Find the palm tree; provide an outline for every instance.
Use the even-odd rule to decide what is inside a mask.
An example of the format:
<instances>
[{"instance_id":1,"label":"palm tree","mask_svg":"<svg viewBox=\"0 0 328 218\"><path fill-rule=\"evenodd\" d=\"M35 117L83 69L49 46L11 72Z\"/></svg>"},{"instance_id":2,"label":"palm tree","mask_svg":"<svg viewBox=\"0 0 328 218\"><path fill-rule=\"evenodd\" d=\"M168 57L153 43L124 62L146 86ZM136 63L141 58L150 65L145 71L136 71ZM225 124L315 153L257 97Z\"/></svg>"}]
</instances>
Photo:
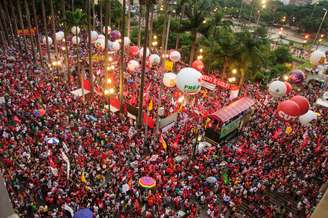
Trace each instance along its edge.
<instances>
[{"instance_id":1,"label":"palm tree","mask_svg":"<svg viewBox=\"0 0 328 218\"><path fill-rule=\"evenodd\" d=\"M51 13L51 17L52 23L51 21L52 29L53 35L52 33L54 43L55 53L55 58L57 61L58 55L58 50L57 45L56 34L55 25L56 27L55 20L56 20L55 17L54 13L53 0L50 0L50 7Z\"/></svg>"},{"instance_id":2,"label":"palm tree","mask_svg":"<svg viewBox=\"0 0 328 218\"><path fill-rule=\"evenodd\" d=\"M45 7L44 0L41 0L41 7L42 13L43 23L45 35L46 43L47 50L48 62L49 63L51 62L50 51L48 36L47 20L46 19Z\"/></svg>"},{"instance_id":3,"label":"palm tree","mask_svg":"<svg viewBox=\"0 0 328 218\"><path fill-rule=\"evenodd\" d=\"M67 11L65 14L65 19L64 21L66 25L66 29L67 28L71 29L73 26L80 27L84 27L87 22L88 16L81 10L83 9L77 9L73 11ZM80 83L82 91L83 99L84 101L84 85L83 76L80 67L80 51L79 44L76 44L77 67L77 71L80 78Z\"/></svg>"},{"instance_id":4,"label":"palm tree","mask_svg":"<svg viewBox=\"0 0 328 218\"><path fill-rule=\"evenodd\" d=\"M100 17L100 32L102 32L103 26L103 4L102 0L99 0L98 3L99 3Z\"/></svg>"},{"instance_id":5,"label":"palm tree","mask_svg":"<svg viewBox=\"0 0 328 218\"><path fill-rule=\"evenodd\" d=\"M203 34L207 34L210 27L209 23L207 21L213 14L213 10L217 4L217 1L213 0L182 0L178 3L185 6L184 15L189 19L182 19L180 32L188 31L190 32L192 41L189 60L190 65L194 59L197 43L197 38L199 33Z\"/></svg>"},{"instance_id":6,"label":"palm tree","mask_svg":"<svg viewBox=\"0 0 328 218\"><path fill-rule=\"evenodd\" d=\"M8 45L7 40L5 36L6 34L5 35L6 29L4 27L5 25L2 20L1 17L3 16L0 16L0 24L1 32L0 30L1 38L1 42L4 48L5 49L6 49Z\"/></svg>"},{"instance_id":7,"label":"palm tree","mask_svg":"<svg viewBox=\"0 0 328 218\"><path fill-rule=\"evenodd\" d=\"M68 82L70 82L71 75L71 71L70 70L68 61L69 59L68 42L67 36L68 32L67 28L64 28L65 50L64 60L66 67L67 72L66 72L65 76L65 80ZM65 20L66 20L66 15L65 4L65 0L61 0L61 3L62 17L63 15L62 19Z\"/></svg>"},{"instance_id":8,"label":"palm tree","mask_svg":"<svg viewBox=\"0 0 328 218\"><path fill-rule=\"evenodd\" d=\"M31 31L32 28L30 14L29 7L27 3L27 0L24 0L24 2L26 14L27 19L28 27ZM29 36L31 45L32 52L34 65L36 62L36 56L34 48L34 43L33 36L31 35Z\"/></svg>"},{"instance_id":9,"label":"palm tree","mask_svg":"<svg viewBox=\"0 0 328 218\"><path fill-rule=\"evenodd\" d=\"M270 51L270 45L268 39L260 36L255 33L252 33L246 30L235 34L239 43L239 52L237 55L239 64L240 72L240 79L239 86L242 87L246 77L249 77L251 72L256 73L258 69L265 65L266 61L268 60L267 56L269 55Z\"/></svg>"},{"instance_id":10,"label":"palm tree","mask_svg":"<svg viewBox=\"0 0 328 218\"><path fill-rule=\"evenodd\" d=\"M167 14L168 8L168 1L170 0L163 0L164 8L163 6L164 20L162 29L161 46L161 54L165 53L164 52L165 43L167 27L168 21L167 23L168 17L168 12Z\"/></svg>"},{"instance_id":11,"label":"palm tree","mask_svg":"<svg viewBox=\"0 0 328 218\"><path fill-rule=\"evenodd\" d=\"M121 31L121 39L120 64L120 112L122 115L123 111L123 79L124 81L123 75L125 70L124 55L124 44L125 26L125 16L126 4L126 0L123 0L122 11Z\"/></svg>"},{"instance_id":12,"label":"palm tree","mask_svg":"<svg viewBox=\"0 0 328 218\"><path fill-rule=\"evenodd\" d=\"M18 45L21 52L22 50L21 40L20 38L17 34L18 28L17 22L17 18L15 13L12 1L8 1L11 13L13 20L15 31L17 36L19 40L18 41Z\"/></svg>"},{"instance_id":13,"label":"palm tree","mask_svg":"<svg viewBox=\"0 0 328 218\"><path fill-rule=\"evenodd\" d=\"M2 7L0 4L0 16L1 24L2 34L5 44L8 44L6 45L10 44L9 42L10 40L9 35L9 31L8 31L5 17L5 13L3 9L2 11Z\"/></svg>"},{"instance_id":14,"label":"palm tree","mask_svg":"<svg viewBox=\"0 0 328 218\"><path fill-rule=\"evenodd\" d=\"M18 12L20 25L20 28L23 29L25 28L24 25L22 14L21 5L19 0L16 0L16 4L18 8ZM25 51L26 53L28 48L27 45L26 38L23 36Z\"/></svg>"},{"instance_id":15,"label":"palm tree","mask_svg":"<svg viewBox=\"0 0 328 218\"><path fill-rule=\"evenodd\" d=\"M32 11L33 15L34 23L36 30L36 36L37 48L39 55L40 63L43 68L43 60L41 52L41 47L39 35L39 30L37 17L36 10L35 0L32 0ZM16 20L15 17L14 20Z\"/></svg>"},{"instance_id":16,"label":"palm tree","mask_svg":"<svg viewBox=\"0 0 328 218\"><path fill-rule=\"evenodd\" d=\"M154 0L140 0L140 6L143 5L145 5L146 9L146 18L145 34L143 48L142 67L141 77L141 81L139 93L138 110L137 125L140 129L142 125L142 120L143 120L142 116L143 108L144 80L145 75L146 59L146 55L148 42L149 26L149 19L150 9L151 5L155 4L157 2Z\"/></svg>"},{"instance_id":17,"label":"palm tree","mask_svg":"<svg viewBox=\"0 0 328 218\"><path fill-rule=\"evenodd\" d=\"M222 73L222 77L225 78L227 73L228 68L235 59L240 47L239 46L238 42L234 33L231 29L227 29L222 27L220 27L215 34L211 34L210 38L205 39L203 44L205 48L205 58L204 60L209 71L214 70L221 68L220 72Z\"/></svg>"},{"instance_id":18,"label":"palm tree","mask_svg":"<svg viewBox=\"0 0 328 218\"><path fill-rule=\"evenodd\" d=\"M137 44L139 48L141 45L141 33L142 17L142 6L139 0L139 6L138 21L138 29L137 40Z\"/></svg>"},{"instance_id":19,"label":"palm tree","mask_svg":"<svg viewBox=\"0 0 328 218\"><path fill-rule=\"evenodd\" d=\"M8 21L10 31L12 38L13 38L15 34L14 33L12 21L10 17L10 15L8 9L8 5L6 0L2 1L4 2L3 5L5 12L5 17Z\"/></svg>"},{"instance_id":20,"label":"palm tree","mask_svg":"<svg viewBox=\"0 0 328 218\"><path fill-rule=\"evenodd\" d=\"M92 51L91 34L91 18L92 20L91 13L91 3L94 10L94 4L93 0L88 0L88 23L87 27L88 31L88 49L89 67L89 79L91 86L91 93L93 96L94 92L94 78L92 68ZM94 18L93 16L93 20L94 22Z\"/></svg>"},{"instance_id":21,"label":"palm tree","mask_svg":"<svg viewBox=\"0 0 328 218\"><path fill-rule=\"evenodd\" d=\"M108 77L107 69L108 65L108 41L109 39L108 34L109 18L110 16L109 11L110 5L109 1L111 0L104 0L105 14L105 43L104 56L105 62L104 60L104 65L105 77ZM102 29L101 31L103 31Z\"/></svg>"},{"instance_id":22,"label":"palm tree","mask_svg":"<svg viewBox=\"0 0 328 218\"><path fill-rule=\"evenodd\" d=\"M128 7L127 16L127 37L130 38L131 24L131 14L130 9L131 3L130 5L130 0L126 0L128 1L126 3Z\"/></svg>"}]
</instances>

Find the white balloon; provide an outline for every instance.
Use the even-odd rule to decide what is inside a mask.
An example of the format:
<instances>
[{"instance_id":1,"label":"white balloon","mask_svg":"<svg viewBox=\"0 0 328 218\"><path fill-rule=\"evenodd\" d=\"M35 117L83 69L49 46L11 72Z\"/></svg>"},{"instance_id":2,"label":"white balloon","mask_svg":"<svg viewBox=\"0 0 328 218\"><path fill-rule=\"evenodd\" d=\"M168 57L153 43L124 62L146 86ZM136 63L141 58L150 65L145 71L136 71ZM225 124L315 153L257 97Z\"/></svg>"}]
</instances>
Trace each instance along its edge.
<instances>
[{"instance_id":1,"label":"white balloon","mask_svg":"<svg viewBox=\"0 0 328 218\"><path fill-rule=\"evenodd\" d=\"M115 42L110 42L112 43L111 46L111 47L113 51L117 51L120 50L120 43L117 41L113 41Z\"/></svg>"},{"instance_id":2,"label":"white balloon","mask_svg":"<svg viewBox=\"0 0 328 218\"><path fill-rule=\"evenodd\" d=\"M103 34L99 34L97 39L105 39L105 36Z\"/></svg>"},{"instance_id":3,"label":"white balloon","mask_svg":"<svg viewBox=\"0 0 328 218\"><path fill-rule=\"evenodd\" d=\"M108 32L109 35L111 31L111 27L108 26L107 32ZM103 32L105 35L106 31L106 26L104 26L103 28Z\"/></svg>"},{"instance_id":4,"label":"white balloon","mask_svg":"<svg viewBox=\"0 0 328 218\"><path fill-rule=\"evenodd\" d=\"M64 37L64 32L62 31L57 32L55 33L55 37L56 41L61 41Z\"/></svg>"},{"instance_id":5,"label":"white balloon","mask_svg":"<svg viewBox=\"0 0 328 218\"><path fill-rule=\"evenodd\" d=\"M95 42L98 38L98 33L96 31L92 31L90 32L91 38L91 42Z\"/></svg>"},{"instance_id":6,"label":"white balloon","mask_svg":"<svg viewBox=\"0 0 328 218\"><path fill-rule=\"evenodd\" d=\"M72 39L72 43L75 44L79 44L81 40L80 41L80 37L77 36L73 36Z\"/></svg>"},{"instance_id":7,"label":"white balloon","mask_svg":"<svg viewBox=\"0 0 328 218\"><path fill-rule=\"evenodd\" d=\"M149 57L150 64L152 65L156 65L160 63L160 56L156 54L151 54Z\"/></svg>"},{"instance_id":8,"label":"white balloon","mask_svg":"<svg viewBox=\"0 0 328 218\"><path fill-rule=\"evenodd\" d=\"M176 62L177 62L181 59L181 55L180 52L179 52L175 50L171 52L170 53L169 57L171 61Z\"/></svg>"},{"instance_id":9,"label":"white balloon","mask_svg":"<svg viewBox=\"0 0 328 218\"><path fill-rule=\"evenodd\" d=\"M200 79L201 81L202 74L194 68L187 67L182 69L181 69L176 78L176 84L179 90L187 94L195 94L199 92L201 88Z\"/></svg>"},{"instance_id":10,"label":"white balloon","mask_svg":"<svg viewBox=\"0 0 328 218\"><path fill-rule=\"evenodd\" d=\"M143 48L139 49L139 57L142 58L143 56ZM150 54L150 51L148 47L146 50L146 56L147 58Z\"/></svg>"},{"instance_id":11,"label":"white balloon","mask_svg":"<svg viewBox=\"0 0 328 218\"><path fill-rule=\"evenodd\" d=\"M74 35L78 35L80 32L80 28L76 26L73 26L71 29L72 34Z\"/></svg>"},{"instance_id":12,"label":"white balloon","mask_svg":"<svg viewBox=\"0 0 328 218\"><path fill-rule=\"evenodd\" d=\"M173 73L165 73L163 77L163 84L167 87L174 87L176 85L176 81L177 75Z\"/></svg>"},{"instance_id":13,"label":"white balloon","mask_svg":"<svg viewBox=\"0 0 328 218\"><path fill-rule=\"evenodd\" d=\"M124 37L124 46L129 46L131 42L129 38L130 37Z\"/></svg>"},{"instance_id":14,"label":"white balloon","mask_svg":"<svg viewBox=\"0 0 328 218\"><path fill-rule=\"evenodd\" d=\"M317 51L312 52L310 56L310 62L312 65L316 65L323 64L325 61L325 57L326 59L325 53L319 50L315 50Z\"/></svg>"},{"instance_id":15,"label":"white balloon","mask_svg":"<svg viewBox=\"0 0 328 218\"><path fill-rule=\"evenodd\" d=\"M53 41L51 37L48 36L48 38L47 36L48 40L49 46L52 45ZM48 43L46 41L46 36L44 36L42 40L42 43L44 44Z\"/></svg>"},{"instance_id":16,"label":"white balloon","mask_svg":"<svg viewBox=\"0 0 328 218\"><path fill-rule=\"evenodd\" d=\"M134 60L130 60L128 63L127 67L130 72L135 72L140 65L138 61Z\"/></svg>"},{"instance_id":17,"label":"white balloon","mask_svg":"<svg viewBox=\"0 0 328 218\"><path fill-rule=\"evenodd\" d=\"M281 97L285 95L287 91L287 88L285 83L281 81L274 81L269 84L269 88L268 90L270 94L274 97Z\"/></svg>"},{"instance_id":18,"label":"white balloon","mask_svg":"<svg viewBox=\"0 0 328 218\"><path fill-rule=\"evenodd\" d=\"M105 47L105 39L101 38L98 38L95 42L95 47L100 50L103 50Z\"/></svg>"},{"instance_id":19,"label":"white balloon","mask_svg":"<svg viewBox=\"0 0 328 218\"><path fill-rule=\"evenodd\" d=\"M314 111L310 110L308 112L301 116L299 118L300 123L305 126L309 125L311 121L315 120L316 118L317 120L317 115Z\"/></svg>"}]
</instances>

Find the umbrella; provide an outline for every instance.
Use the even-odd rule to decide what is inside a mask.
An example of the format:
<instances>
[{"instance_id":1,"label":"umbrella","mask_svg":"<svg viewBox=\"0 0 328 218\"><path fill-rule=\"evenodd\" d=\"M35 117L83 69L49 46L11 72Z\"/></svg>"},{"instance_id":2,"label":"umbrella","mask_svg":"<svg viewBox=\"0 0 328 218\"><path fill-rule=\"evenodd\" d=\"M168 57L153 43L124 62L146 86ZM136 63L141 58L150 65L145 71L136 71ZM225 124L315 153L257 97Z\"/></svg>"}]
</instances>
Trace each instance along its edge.
<instances>
[{"instance_id":1,"label":"umbrella","mask_svg":"<svg viewBox=\"0 0 328 218\"><path fill-rule=\"evenodd\" d=\"M49 138L47 141L48 144L59 144L59 139L55 138L51 137L53 138Z\"/></svg>"},{"instance_id":2,"label":"umbrella","mask_svg":"<svg viewBox=\"0 0 328 218\"><path fill-rule=\"evenodd\" d=\"M88 208L84 208L80 209L75 213L73 218L93 218L93 214L91 210Z\"/></svg>"},{"instance_id":3,"label":"umbrella","mask_svg":"<svg viewBox=\"0 0 328 218\"><path fill-rule=\"evenodd\" d=\"M125 193L130 190L130 186L128 184L124 184L123 186L122 184L122 192Z\"/></svg>"},{"instance_id":4,"label":"umbrella","mask_svg":"<svg viewBox=\"0 0 328 218\"><path fill-rule=\"evenodd\" d=\"M156 180L153 178L148 176L144 176L146 177L143 177L139 179L139 183L142 187L147 188L152 188L156 186Z\"/></svg>"},{"instance_id":5,"label":"umbrella","mask_svg":"<svg viewBox=\"0 0 328 218\"><path fill-rule=\"evenodd\" d=\"M212 176L210 177L209 177L205 180L209 183L216 183L217 181L216 177Z\"/></svg>"}]
</instances>

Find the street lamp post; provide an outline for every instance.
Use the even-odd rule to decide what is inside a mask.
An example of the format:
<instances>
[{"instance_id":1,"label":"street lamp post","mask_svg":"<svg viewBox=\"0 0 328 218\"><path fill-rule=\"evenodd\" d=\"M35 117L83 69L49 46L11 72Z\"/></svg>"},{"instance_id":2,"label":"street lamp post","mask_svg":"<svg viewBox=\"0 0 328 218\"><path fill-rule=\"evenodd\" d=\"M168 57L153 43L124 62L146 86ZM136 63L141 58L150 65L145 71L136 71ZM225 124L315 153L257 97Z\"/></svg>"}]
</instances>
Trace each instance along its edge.
<instances>
[{"instance_id":1,"label":"street lamp post","mask_svg":"<svg viewBox=\"0 0 328 218\"><path fill-rule=\"evenodd\" d=\"M114 89L111 86L112 81L109 77L107 80L107 89L104 90L105 97L106 95L108 99L108 115L109 119L111 118L110 114L111 112L111 108L110 99L111 95L115 94L114 93Z\"/></svg>"},{"instance_id":2,"label":"street lamp post","mask_svg":"<svg viewBox=\"0 0 328 218\"><path fill-rule=\"evenodd\" d=\"M315 46L316 44L316 42L321 30L322 26L327 14L328 10L324 8L323 9L325 12L323 16L317 32L315 37L314 44ZM319 45L318 44L316 48L318 48Z\"/></svg>"},{"instance_id":3,"label":"street lamp post","mask_svg":"<svg viewBox=\"0 0 328 218\"><path fill-rule=\"evenodd\" d=\"M266 0L262 0L262 1L261 4L262 2L261 8L262 6L262 10L266 8ZM256 24L257 25L258 25L260 20L261 14L261 9L259 9L258 12L259 13L258 18Z\"/></svg>"}]
</instances>

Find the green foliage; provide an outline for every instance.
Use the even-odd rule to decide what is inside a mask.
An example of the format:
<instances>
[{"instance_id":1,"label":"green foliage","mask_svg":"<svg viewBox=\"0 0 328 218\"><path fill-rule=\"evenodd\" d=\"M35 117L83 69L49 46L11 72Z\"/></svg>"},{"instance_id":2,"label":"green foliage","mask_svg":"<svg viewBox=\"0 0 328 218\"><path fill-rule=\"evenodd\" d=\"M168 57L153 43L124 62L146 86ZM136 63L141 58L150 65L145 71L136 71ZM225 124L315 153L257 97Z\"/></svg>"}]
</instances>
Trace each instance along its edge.
<instances>
[{"instance_id":1,"label":"green foliage","mask_svg":"<svg viewBox=\"0 0 328 218\"><path fill-rule=\"evenodd\" d=\"M271 60L273 64L282 64L291 62L293 60L292 55L291 55L287 46L281 46L279 47L273 51L272 55Z\"/></svg>"},{"instance_id":2,"label":"green foliage","mask_svg":"<svg viewBox=\"0 0 328 218\"><path fill-rule=\"evenodd\" d=\"M64 22L66 27L69 28L75 26L85 26L87 24L88 18L87 14L86 14L81 10L83 9L76 9L73 11L66 11L65 14L66 18L62 20Z\"/></svg>"}]
</instances>

